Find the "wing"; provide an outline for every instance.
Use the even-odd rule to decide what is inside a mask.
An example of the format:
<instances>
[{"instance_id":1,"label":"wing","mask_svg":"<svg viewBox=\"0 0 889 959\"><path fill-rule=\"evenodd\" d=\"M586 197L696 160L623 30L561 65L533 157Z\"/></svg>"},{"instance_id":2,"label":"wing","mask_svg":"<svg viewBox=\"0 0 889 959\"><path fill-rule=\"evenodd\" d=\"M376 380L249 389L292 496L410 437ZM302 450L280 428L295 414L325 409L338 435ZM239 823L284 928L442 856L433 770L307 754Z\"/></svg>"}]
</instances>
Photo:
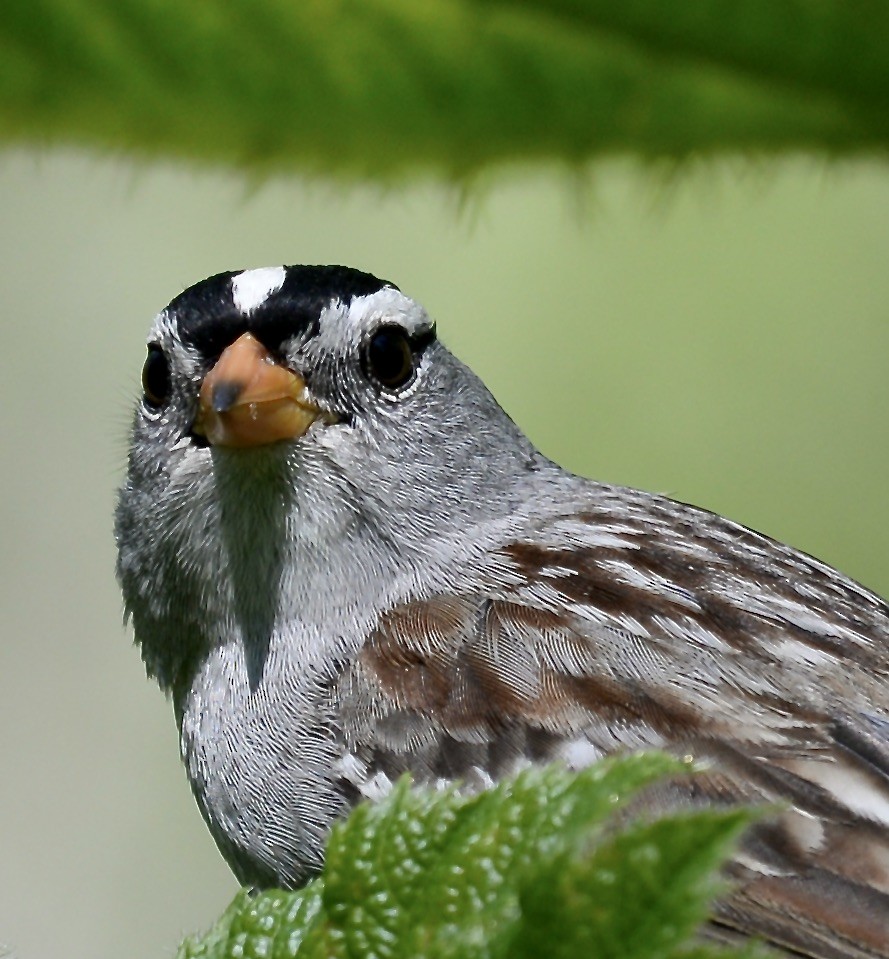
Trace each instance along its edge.
<instances>
[{"instance_id":1,"label":"wing","mask_svg":"<svg viewBox=\"0 0 889 959\"><path fill-rule=\"evenodd\" d=\"M389 610L340 680L337 692L347 753L341 772L343 790L353 798L378 796L404 770L426 783L457 778L478 789L529 763L560 759L577 768L607 753L654 747L696 757L706 772L665 786L645 799L659 809L701 803L777 803L783 811L750 831L729 868L734 890L715 908L713 934L750 933L813 958L889 956L889 610L879 598L815 560L711 514L645 494L602 488L593 505L523 531L461 574L466 593L432 595Z\"/></svg>"}]
</instances>

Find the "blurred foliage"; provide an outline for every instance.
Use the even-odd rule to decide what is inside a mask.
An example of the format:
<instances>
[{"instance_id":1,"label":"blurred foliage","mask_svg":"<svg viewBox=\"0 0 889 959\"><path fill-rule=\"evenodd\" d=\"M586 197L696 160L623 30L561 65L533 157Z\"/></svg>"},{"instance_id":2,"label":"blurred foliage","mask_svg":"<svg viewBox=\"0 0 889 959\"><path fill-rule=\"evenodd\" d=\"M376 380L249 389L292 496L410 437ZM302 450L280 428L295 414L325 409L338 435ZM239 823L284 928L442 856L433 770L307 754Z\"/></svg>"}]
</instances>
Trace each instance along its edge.
<instances>
[{"instance_id":1,"label":"blurred foliage","mask_svg":"<svg viewBox=\"0 0 889 959\"><path fill-rule=\"evenodd\" d=\"M702 948L692 941L721 882L714 873L752 814L741 809L687 812L652 821L618 822L619 810L643 788L666 775L689 775L689 770L668 757L650 754L605 761L575 775L557 767L529 771L471 798L449 790L413 789L405 778L382 803L361 805L332 834L322 875L297 892L240 893L207 937L184 942L178 959L272 959L320 957L462 957L578 957L604 959L665 959L693 954L698 959L737 956L738 952Z\"/></svg>"},{"instance_id":2,"label":"blurred foliage","mask_svg":"<svg viewBox=\"0 0 889 959\"><path fill-rule=\"evenodd\" d=\"M656 0L423 0L318 0L206 0L190 5L171 0L6 0L0 7L0 140L10 143L72 143L148 156L174 156L261 172L286 169L390 178L417 168L462 178L495 161L542 158L579 162L603 153L628 152L650 158L722 151L768 152L815 148L843 154L884 151L889 139L889 6L881 0L685 0L679 5Z\"/></svg>"}]
</instances>

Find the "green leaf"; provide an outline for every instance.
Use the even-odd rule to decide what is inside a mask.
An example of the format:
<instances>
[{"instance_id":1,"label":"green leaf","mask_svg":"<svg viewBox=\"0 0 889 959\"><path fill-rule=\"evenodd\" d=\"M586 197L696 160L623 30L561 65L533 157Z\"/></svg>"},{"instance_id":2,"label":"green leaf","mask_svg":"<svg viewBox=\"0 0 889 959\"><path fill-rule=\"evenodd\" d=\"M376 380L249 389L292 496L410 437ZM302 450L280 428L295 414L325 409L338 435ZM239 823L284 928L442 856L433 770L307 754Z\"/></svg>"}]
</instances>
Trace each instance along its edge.
<instances>
[{"instance_id":1,"label":"green leaf","mask_svg":"<svg viewBox=\"0 0 889 959\"><path fill-rule=\"evenodd\" d=\"M721 884L716 871L738 833L752 819L749 811L704 811L651 820L627 820L626 804L643 789L664 776L689 775L688 769L663 755L646 755L606 761L574 775L559 767L531 770L476 796L413 788L405 778L384 802L361 806L332 833L322 876L297 893L270 892L237 898L205 939L190 939L180 948L179 959L267 959L331 957L392 959L539 956L638 959L684 955ZM694 959L710 959L717 954L703 950Z\"/></svg>"},{"instance_id":2,"label":"green leaf","mask_svg":"<svg viewBox=\"0 0 889 959\"><path fill-rule=\"evenodd\" d=\"M676 5L657 0L422 0L321 0L311 3L276 0L6 0L0 7L0 140L10 143L75 143L145 156L172 156L260 171L295 170L391 178L420 168L459 177L504 160L556 158L573 163L616 151L652 158L721 151L779 151L814 148L846 153L886 151L889 132L889 6L876 0L686 0Z\"/></svg>"},{"instance_id":3,"label":"green leaf","mask_svg":"<svg viewBox=\"0 0 889 959\"><path fill-rule=\"evenodd\" d=\"M203 937L190 937L183 942L177 954L177 959L220 959L226 957L241 959L269 959L311 954L303 950L307 941L316 930L322 909L322 882L315 881L302 890L292 893L275 890L254 895L244 890L238 894L208 934Z\"/></svg>"},{"instance_id":4,"label":"green leaf","mask_svg":"<svg viewBox=\"0 0 889 959\"><path fill-rule=\"evenodd\" d=\"M713 875L742 829L752 821L748 810L709 810L633 826L591 851L571 850L551 861L523 891L521 901L524 920L520 936L510 944L508 954L515 957L549 955L556 959L585 953L604 959L620 959L669 954L685 944L705 919L707 904L719 887ZM574 935L560 939L561 931L570 929Z\"/></svg>"}]
</instances>

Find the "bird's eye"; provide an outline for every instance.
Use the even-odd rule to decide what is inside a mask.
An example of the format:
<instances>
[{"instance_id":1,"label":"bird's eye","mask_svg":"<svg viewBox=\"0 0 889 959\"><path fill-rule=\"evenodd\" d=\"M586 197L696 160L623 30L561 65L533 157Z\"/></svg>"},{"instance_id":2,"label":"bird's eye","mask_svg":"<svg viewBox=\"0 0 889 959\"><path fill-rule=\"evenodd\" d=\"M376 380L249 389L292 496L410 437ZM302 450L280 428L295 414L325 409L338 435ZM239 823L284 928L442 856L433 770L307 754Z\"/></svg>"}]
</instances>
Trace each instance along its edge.
<instances>
[{"instance_id":1,"label":"bird's eye","mask_svg":"<svg viewBox=\"0 0 889 959\"><path fill-rule=\"evenodd\" d=\"M376 331L368 342L366 353L367 372L385 388L392 390L405 386L414 376L414 358L410 342L404 331L398 326L383 326Z\"/></svg>"},{"instance_id":2,"label":"bird's eye","mask_svg":"<svg viewBox=\"0 0 889 959\"><path fill-rule=\"evenodd\" d=\"M170 390L170 375L167 357L159 346L151 345L142 370L142 383L145 399L148 404L155 407L161 406L167 400Z\"/></svg>"}]
</instances>

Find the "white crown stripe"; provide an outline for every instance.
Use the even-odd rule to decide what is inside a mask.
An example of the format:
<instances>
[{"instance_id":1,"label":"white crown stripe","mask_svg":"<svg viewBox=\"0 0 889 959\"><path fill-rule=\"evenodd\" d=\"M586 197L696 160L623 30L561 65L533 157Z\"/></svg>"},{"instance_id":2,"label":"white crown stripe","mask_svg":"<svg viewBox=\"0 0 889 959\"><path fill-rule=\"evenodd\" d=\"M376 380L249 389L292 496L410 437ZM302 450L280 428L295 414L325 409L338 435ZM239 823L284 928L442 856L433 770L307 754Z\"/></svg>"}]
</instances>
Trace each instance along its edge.
<instances>
[{"instance_id":1,"label":"white crown stripe","mask_svg":"<svg viewBox=\"0 0 889 959\"><path fill-rule=\"evenodd\" d=\"M260 306L273 294L281 288L286 277L286 272L284 266L275 266L244 271L232 278L232 294L235 307L242 314L247 316Z\"/></svg>"}]
</instances>

